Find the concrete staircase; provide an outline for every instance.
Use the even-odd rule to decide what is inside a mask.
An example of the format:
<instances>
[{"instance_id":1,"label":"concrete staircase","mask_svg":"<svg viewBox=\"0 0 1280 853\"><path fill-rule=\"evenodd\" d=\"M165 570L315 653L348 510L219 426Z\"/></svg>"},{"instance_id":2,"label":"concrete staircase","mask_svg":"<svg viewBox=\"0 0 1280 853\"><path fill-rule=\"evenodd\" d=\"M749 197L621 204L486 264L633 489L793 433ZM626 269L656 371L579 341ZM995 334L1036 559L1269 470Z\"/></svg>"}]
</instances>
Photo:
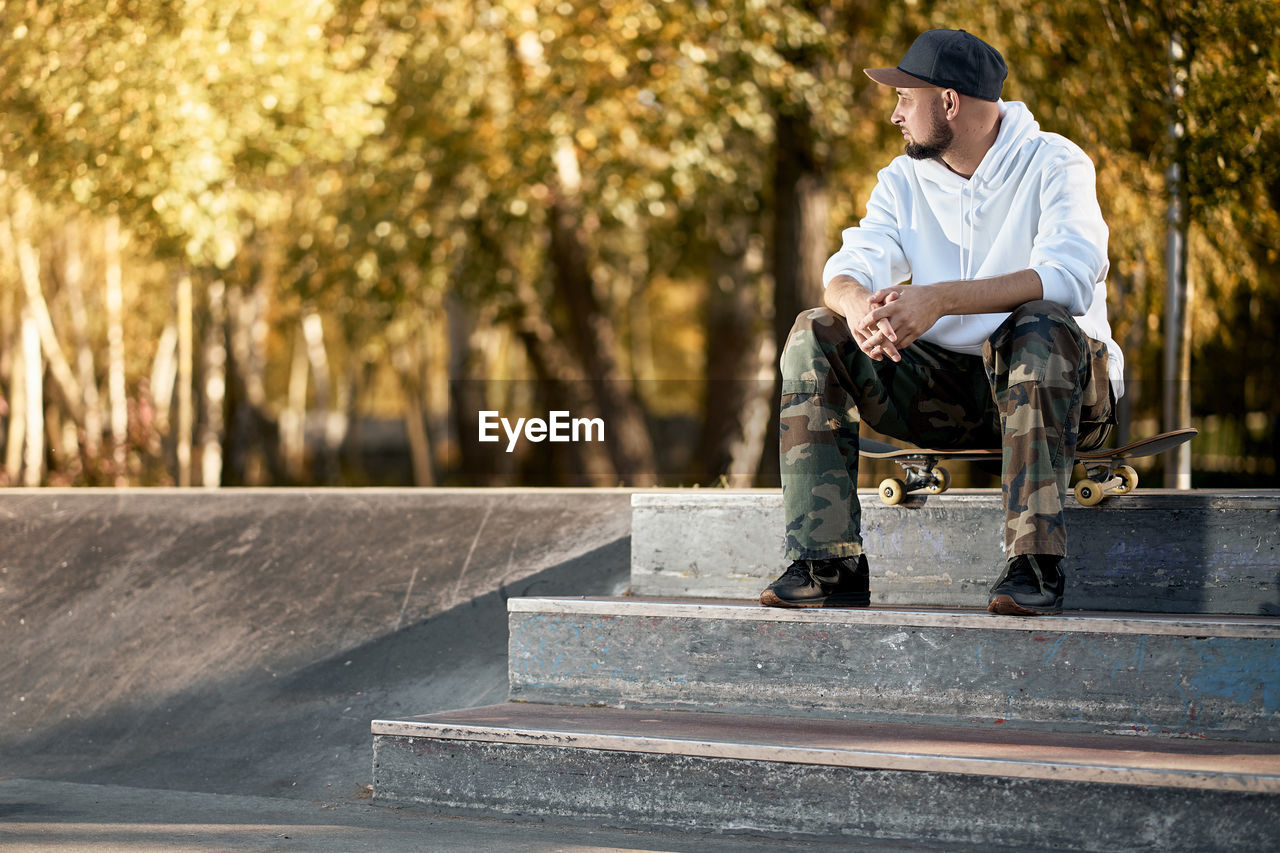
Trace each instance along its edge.
<instances>
[{"instance_id":1,"label":"concrete staircase","mask_svg":"<svg viewBox=\"0 0 1280 853\"><path fill-rule=\"evenodd\" d=\"M609 598L527 598L509 600L509 702L495 706L373 723L375 797L457 814L560 819L622 827L682 828L977 850L1179 851L1280 849L1280 618L1280 493L1146 493L1068 512L1073 552L1066 615L1027 620L984 614L985 590L1000 562L998 496L976 492L917 498L894 509L862 495L874 600L871 609L796 611L761 608L752 599L780 570L781 501L778 493L696 492L633 495L632 596Z\"/></svg>"}]
</instances>

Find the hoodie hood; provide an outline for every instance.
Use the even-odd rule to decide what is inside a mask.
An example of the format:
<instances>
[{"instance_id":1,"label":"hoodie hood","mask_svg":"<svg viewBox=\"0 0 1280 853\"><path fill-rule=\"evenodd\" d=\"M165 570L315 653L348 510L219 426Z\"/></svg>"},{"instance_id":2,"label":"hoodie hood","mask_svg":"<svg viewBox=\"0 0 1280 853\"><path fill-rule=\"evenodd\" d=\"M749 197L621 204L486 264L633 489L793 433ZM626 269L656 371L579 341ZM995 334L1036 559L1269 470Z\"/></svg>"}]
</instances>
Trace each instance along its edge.
<instances>
[{"instance_id":1,"label":"hoodie hood","mask_svg":"<svg viewBox=\"0 0 1280 853\"><path fill-rule=\"evenodd\" d=\"M918 178L922 181L950 188L966 185L982 186L987 189L994 189L1005 183L1021 171L1022 159L1017 155L1018 149L1039 136L1040 126L1023 102L1006 102L1002 100L996 102L1002 119L995 142L985 155L971 178L966 179L955 173L937 159L912 161Z\"/></svg>"},{"instance_id":2,"label":"hoodie hood","mask_svg":"<svg viewBox=\"0 0 1280 853\"><path fill-rule=\"evenodd\" d=\"M1018 150L1040 135L1040 127L1028 108L1021 102L1002 102L998 103L1001 116L1001 125L994 145L986 154L971 180L977 180L982 184L994 187L1002 185L1019 171Z\"/></svg>"}]
</instances>

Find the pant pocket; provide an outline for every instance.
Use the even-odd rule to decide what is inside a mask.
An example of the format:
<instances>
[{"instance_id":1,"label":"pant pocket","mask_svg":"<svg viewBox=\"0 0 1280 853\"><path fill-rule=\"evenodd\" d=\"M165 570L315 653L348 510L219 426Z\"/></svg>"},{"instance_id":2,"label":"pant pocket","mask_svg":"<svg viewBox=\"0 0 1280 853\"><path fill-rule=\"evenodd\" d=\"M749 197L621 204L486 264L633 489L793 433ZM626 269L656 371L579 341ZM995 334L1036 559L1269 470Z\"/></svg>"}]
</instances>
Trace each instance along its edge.
<instances>
[{"instance_id":1,"label":"pant pocket","mask_svg":"<svg viewBox=\"0 0 1280 853\"><path fill-rule=\"evenodd\" d=\"M1116 421L1114 396L1109 377L1109 353L1105 343L1089 339L1090 355L1089 374L1082 390L1082 400L1077 450L1082 451L1094 450L1102 446L1109 436Z\"/></svg>"},{"instance_id":2,"label":"pant pocket","mask_svg":"<svg viewBox=\"0 0 1280 853\"><path fill-rule=\"evenodd\" d=\"M1115 410L1109 374L1109 355L1106 343L1088 338L1090 351L1089 367L1087 379L1082 389L1081 422L1095 424L1115 424Z\"/></svg>"}]
</instances>

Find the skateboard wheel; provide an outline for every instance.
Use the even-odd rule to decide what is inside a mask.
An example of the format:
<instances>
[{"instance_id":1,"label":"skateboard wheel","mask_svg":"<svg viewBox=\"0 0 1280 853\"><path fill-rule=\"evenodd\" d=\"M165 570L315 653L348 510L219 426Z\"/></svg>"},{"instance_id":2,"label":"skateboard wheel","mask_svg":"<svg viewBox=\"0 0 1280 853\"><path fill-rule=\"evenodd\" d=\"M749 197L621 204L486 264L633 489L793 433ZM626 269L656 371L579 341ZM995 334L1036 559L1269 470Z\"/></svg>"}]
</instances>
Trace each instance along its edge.
<instances>
[{"instance_id":1,"label":"skateboard wheel","mask_svg":"<svg viewBox=\"0 0 1280 853\"><path fill-rule=\"evenodd\" d=\"M895 478L889 478L882 481L879 486L879 493L881 501L886 505L892 506L900 503L903 499L906 493L906 487L904 482Z\"/></svg>"},{"instance_id":2,"label":"skateboard wheel","mask_svg":"<svg viewBox=\"0 0 1280 853\"><path fill-rule=\"evenodd\" d=\"M1114 490L1116 494L1127 494L1133 491L1137 488L1139 480L1137 471L1132 467L1128 465L1123 465L1116 469L1115 474L1122 480L1122 484Z\"/></svg>"},{"instance_id":3,"label":"skateboard wheel","mask_svg":"<svg viewBox=\"0 0 1280 853\"><path fill-rule=\"evenodd\" d=\"M1078 482L1075 487L1074 492L1076 498L1079 503L1084 506L1094 506L1100 503L1104 496L1103 489L1099 483L1091 479L1085 479Z\"/></svg>"},{"instance_id":4,"label":"skateboard wheel","mask_svg":"<svg viewBox=\"0 0 1280 853\"><path fill-rule=\"evenodd\" d=\"M949 472L944 468L935 468L932 473L934 474L934 481L924 488L925 492L932 495L942 494L948 490L950 486L951 480Z\"/></svg>"}]
</instances>

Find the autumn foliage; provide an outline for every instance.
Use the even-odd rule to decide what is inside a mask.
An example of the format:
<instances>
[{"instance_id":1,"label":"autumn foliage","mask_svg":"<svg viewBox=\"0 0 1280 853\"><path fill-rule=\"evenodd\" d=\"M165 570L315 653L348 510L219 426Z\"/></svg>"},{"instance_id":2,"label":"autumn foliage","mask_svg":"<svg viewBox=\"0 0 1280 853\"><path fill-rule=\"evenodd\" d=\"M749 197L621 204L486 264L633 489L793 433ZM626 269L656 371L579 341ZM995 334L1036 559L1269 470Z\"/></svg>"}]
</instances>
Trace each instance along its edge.
<instances>
[{"instance_id":1,"label":"autumn foliage","mask_svg":"<svg viewBox=\"0 0 1280 853\"><path fill-rule=\"evenodd\" d=\"M899 152L900 136L886 123L893 99L861 74L863 66L894 64L916 33L930 26L966 27L1002 48L1012 69L1005 98L1027 101L1044 128L1071 136L1094 158L1111 235L1111 316L1131 364L1123 430L1157 430L1164 397L1166 251L1171 186L1187 218L1191 411L1204 436L1196 448L1197 483L1274 484L1280 417L1272 366L1280 360L1280 45L1280 7L1269 1L1065 0L1059 3L728 0L322 0L0 0L0 485L125 485L441 484L477 482L463 456L477 393L494 405L569 406L615 425L619 441L516 459L481 482L769 485L776 346L794 314L819 298L818 273L842 226L856 222L879 167Z\"/></svg>"}]
</instances>

